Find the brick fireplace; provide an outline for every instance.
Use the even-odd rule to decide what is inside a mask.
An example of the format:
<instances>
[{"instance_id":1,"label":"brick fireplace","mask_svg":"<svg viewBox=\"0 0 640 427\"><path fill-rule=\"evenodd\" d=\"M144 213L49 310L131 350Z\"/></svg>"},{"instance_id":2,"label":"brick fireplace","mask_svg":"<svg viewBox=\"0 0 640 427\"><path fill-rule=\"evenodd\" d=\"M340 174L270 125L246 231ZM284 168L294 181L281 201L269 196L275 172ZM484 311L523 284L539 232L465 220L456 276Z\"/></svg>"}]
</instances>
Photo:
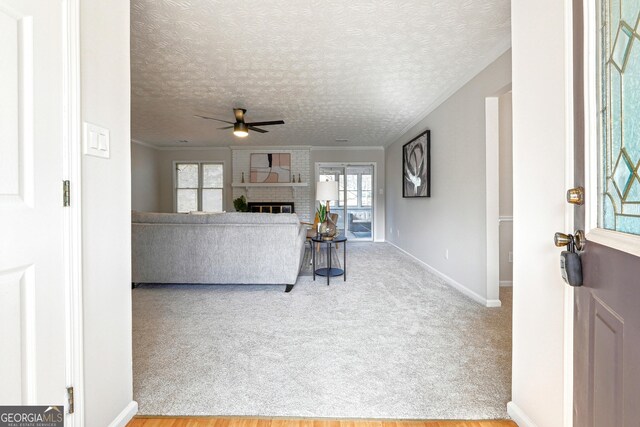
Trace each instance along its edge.
<instances>
[{"instance_id":1,"label":"brick fireplace","mask_svg":"<svg viewBox=\"0 0 640 427\"><path fill-rule=\"evenodd\" d=\"M311 189L313 185L310 164L310 152L308 148L283 149L264 149L244 147L233 147L232 152L232 195L233 199L245 195L251 212L252 206L260 206L260 212L272 212L280 207L280 212L287 211L288 207L299 216L302 221L310 222L314 204L311 198ZM252 153L291 153L291 173L296 179L296 183L254 184L249 182L250 178L250 157ZM244 183L241 177L244 173Z\"/></svg>"}]
</instances>

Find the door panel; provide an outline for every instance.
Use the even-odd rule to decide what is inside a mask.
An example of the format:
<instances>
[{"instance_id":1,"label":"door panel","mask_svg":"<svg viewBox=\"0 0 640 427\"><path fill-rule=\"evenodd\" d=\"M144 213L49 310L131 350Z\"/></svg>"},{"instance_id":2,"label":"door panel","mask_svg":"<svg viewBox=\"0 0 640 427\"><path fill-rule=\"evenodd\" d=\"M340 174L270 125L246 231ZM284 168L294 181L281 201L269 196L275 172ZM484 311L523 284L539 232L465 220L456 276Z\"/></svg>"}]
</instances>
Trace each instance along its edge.
<instances>
[{"instance_id":1,"label":"door panel","mask_svg":"<svg viewBox=\"0 0 640 427\"><path fill-rule=\"evenodd\" d=\"M637 257L589 241L582 256L584 285L575 290L575 332L574 336L575 410L574 426L637 426L640 419L640 406L636 402L640 393L640 311L637 306L640 299L640 287L637 282L640 275L640 261Z\"/></svg>"},{"instance_id":2,"label":"door panel","mask_svg":"<svg viewBox=\"0 0 640 427\"><path fill-rule=\"evenodd\" d=\"M65 395L65 355L64 277L62 253L62 135L62 1L0 0L0 343L0 404L63 404Z\"/></svg>"},{"instance_id":3,"label":"door panel","mask_svg":"<svg viewBox=\"0 0 640 427\"><path fill-rule=\"evenodd\" d=\"M7 403L11 402L15 403L26 402L33 399L35 372L34 360L35 352L35 339L33 319L35 311L35 302L33 297L34 287L34 266L27 266L0 273L0 326L0 340L3 344L4 350L0 354L0 378L3 378L3 385L0 389L0 402Z\"/></svg>"}]
</instances>

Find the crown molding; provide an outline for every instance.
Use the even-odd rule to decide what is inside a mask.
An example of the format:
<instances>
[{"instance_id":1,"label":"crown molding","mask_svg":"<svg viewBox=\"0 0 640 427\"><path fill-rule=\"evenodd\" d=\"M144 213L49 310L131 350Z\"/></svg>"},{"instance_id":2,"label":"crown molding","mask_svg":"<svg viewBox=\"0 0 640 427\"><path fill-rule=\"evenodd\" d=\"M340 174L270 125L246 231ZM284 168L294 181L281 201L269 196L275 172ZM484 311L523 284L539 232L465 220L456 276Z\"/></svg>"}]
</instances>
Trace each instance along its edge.
<instances>
[{"instance_id":1,"label":"crown molding","mask_svg":"<svg viewBox=\"0 0 640 427\"><path fill-rule=\"evenodd\" d=\"M232 150L240 150L263 151L267 152L270 150L310 150L312 147L308 145L303 145L281 146L249 146L245 145L239 146L228 146Z\"/></svg>"},{"instance_id":2,"label":"crown molding","mask_svg":"<svg viewBox=\"0 0 640 427\"><path fill-rule=\"evenodd\" d=\"M131 138L131 143L133 143L149 148L156 150L159 150L159 147L153 145L146 142Z\"/></svg>"},{"instance_id":3,"label":"crown molding","mask_svg":"<svg viewBox=\"0 0 640 427\"><path fill-rule=\"evenodd\" d=\"M186 146L182 147L166 146L162 146L160 147L155 147L156 150L161 151L210 151L229 150L229 147L202 147Z\"/></svg>"},{"instance_id":4,"label":"crown molding","mask_svg":"<svg viewBox=\"0 0 640 427\"><path fill-rule=\"evenodd\" d=\"M157 147L157 150L162 151L210 151L229 150L229 147L219 147L203 146L205 147L191 146L178 147L170 146L164 146L162 147Z\"/></svg>"},{"instance_id":5,"label":"crown molding","mask_svg":"<svg viewBox=\"0 0 640 427\"><path fill-rule=\"evenodd\" d=\"M385 147L381 145L379 146L312 146L310 151L349 151L380 150L384 151Z\"/></svg>"},{"instance_id":6,"label":"crown molding","mask_svg":"<svg viewBox=\"0 0 640 427\"><path fill-rule=\"evenodd\" d=\"M380 150L384 151L385 147L381 145L379 146L311 146L307 145L285 146L232 146L220 147L204 146L200 147L192 146L156 146L140 140L132 138L130 142L159 151L197 151L220 150L250 150L256 152L283 151L299 150L320 151L361 151Z\"/></svg>"},{"instance_id":7,"label":"crown molding","mask_svg":"<svg viewBox=\"0 0 640 427\"><path fill-rule=\"evenodd\" d=\"M468 83L481 72L494 62L511 48L511 37L509 36L498 43L496 47L492 50L480 61L475 66L470 68L468 72L459 80L441 93L430 105L426 110L394 136L391 133L383 146L388 147L406 138L403 137L437 108L458 91L464 87Z\"/></svg>"}]
</instances>

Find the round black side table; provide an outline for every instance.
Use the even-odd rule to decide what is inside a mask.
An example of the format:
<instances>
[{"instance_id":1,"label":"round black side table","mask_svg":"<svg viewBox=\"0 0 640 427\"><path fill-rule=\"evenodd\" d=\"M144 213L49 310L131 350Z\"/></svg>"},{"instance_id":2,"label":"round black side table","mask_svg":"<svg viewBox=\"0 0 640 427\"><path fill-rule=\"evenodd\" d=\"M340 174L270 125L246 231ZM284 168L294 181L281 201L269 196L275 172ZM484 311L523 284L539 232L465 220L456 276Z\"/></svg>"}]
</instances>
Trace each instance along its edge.
<instances>
[{"instance_id":1,"label":"round black side table","mask_svg":"<svg viewBox=\"0 0 640 427\"><path fill-rule=\"evenodd\" d=\"M315 281L316 275L327 277L327 285L330 285L330 277L334 277L342 275L346 282L346 254L347 238L343 235L339 235L330 240L324 240L321 236L312 237L312 260L313 280ZM343 268L331 268L331 247L338 243L344 243L344 249ZM316 258L315 253L317 244L325 244L327 251L327 268L320 268L316 270Z\"/></svg>"}]
</instances>

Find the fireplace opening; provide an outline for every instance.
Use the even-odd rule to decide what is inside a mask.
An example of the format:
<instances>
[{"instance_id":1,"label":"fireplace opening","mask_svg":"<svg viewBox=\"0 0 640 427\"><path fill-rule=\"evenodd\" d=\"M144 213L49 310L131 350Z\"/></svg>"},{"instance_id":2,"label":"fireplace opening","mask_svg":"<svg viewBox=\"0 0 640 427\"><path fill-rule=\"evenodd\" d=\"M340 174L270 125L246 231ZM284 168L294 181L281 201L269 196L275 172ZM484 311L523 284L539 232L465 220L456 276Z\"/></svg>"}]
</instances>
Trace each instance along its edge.
<instances>
[{"instance_id":1,"label":"fireplace opening","mask_svg":"<svg viewBox=\"0 0 640 427\"><path fill-rule=\"evenodd\" d=\"M249 212L268 213L294 213L294 202L249 202L248 205Z\"/></svg>"}]
</instances>

